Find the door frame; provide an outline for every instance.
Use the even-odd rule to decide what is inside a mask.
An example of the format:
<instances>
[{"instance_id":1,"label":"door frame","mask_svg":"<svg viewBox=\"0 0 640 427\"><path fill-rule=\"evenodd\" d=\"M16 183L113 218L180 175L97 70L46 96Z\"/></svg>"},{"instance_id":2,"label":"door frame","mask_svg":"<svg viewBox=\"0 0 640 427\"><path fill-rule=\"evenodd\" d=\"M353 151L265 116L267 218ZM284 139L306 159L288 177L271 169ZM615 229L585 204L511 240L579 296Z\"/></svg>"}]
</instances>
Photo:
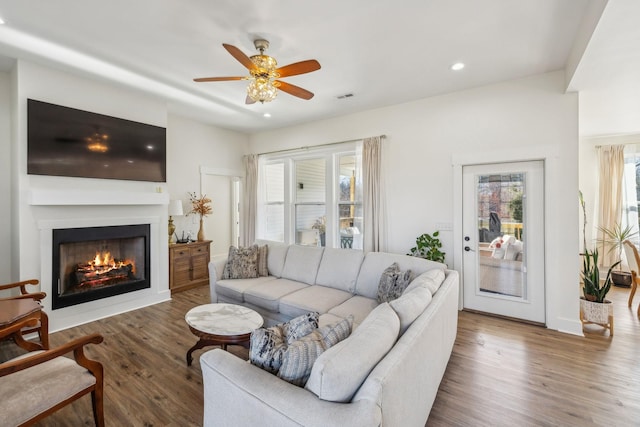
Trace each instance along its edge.
<instances>
[{"instance_id":1,"label":"door frame","mask_svg":"<svg viewBox=\"0 0 640 427\"><path fill-rule=\"evenodd\" d=\"M575 293L569 286L549 286L556 280L578 280L578 270L577 262L575 268L576 274L573 278L573 271L570 267L563 275L558 274L565 266L560 265L559 257L554 257L547 246L558 240L554 233L559 233L557 221L551 221L552 216L553 204L549 203L549 198L553 193L557 198L557 191L550 187L552 183L566 178L566 174L562 163L559 159L564 148L556 145L541 145L522 147L518 147L518 141L514 139L512 149L486 148L452 155L453 193L453 268L460 273L460 286L459 309L463 309L463 291L462 286L464 278L462 273L463 247L463 219L462 215L463 197L462 191L463 177L463 166L468 165L543 160L545 164L544 175L544 193L545 205L544 209L545 223L545 278L546 288L545 297L546 327L577 335L582 335L582 326L577 315L579 311L579 301L576 281ZM575 318L569 316L565 313L575 311ZM549 280L550 275L556 275L553 282ZM575 241L577 259L578 241ZM576 178L576 201L577 199L577 176Z\"/></svg>"}]
</instances>

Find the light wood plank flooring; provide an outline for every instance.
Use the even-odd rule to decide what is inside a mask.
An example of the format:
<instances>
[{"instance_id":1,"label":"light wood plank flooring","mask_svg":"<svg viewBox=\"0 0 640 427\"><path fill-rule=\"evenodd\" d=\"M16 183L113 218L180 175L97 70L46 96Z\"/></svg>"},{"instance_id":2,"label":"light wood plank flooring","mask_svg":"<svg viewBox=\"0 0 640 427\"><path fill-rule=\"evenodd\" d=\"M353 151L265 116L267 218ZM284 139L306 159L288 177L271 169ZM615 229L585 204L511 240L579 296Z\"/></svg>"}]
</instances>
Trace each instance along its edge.
<instances>
[{"instance_id":1,"label":"light wood plank flooring","mask_svg":"<svg viewBox=\"0 0 640 427\"><path fill-rule=\"evenodd\" d=\"M473 313L460 312L457 343L426 426L640 426L640 322L636 315L638 295L633 310L626 309L628 290L615 288L610 295L615 304L615 336L611 339L596 326L590 326L585 338L555 332L539 327ZM52 346L59 345L77 336L94 332L104 334L104 344L89 347L88 354L105 365L105 418L108 426L202 426L202 381L199 358L203 351L194 352L193 367L186 367L185 352L196 340L184 323L184 313L193 306L209 302L207 287L177 293L171 301L51 334ZM86 396L41 422L39 426L69 426L92 425L90 398ZM15 345L5 342L0 347L0 361L16 354ZM247 358L247 350L240 347L229 347L240 357Z\"/></svg>"}]
</instances>

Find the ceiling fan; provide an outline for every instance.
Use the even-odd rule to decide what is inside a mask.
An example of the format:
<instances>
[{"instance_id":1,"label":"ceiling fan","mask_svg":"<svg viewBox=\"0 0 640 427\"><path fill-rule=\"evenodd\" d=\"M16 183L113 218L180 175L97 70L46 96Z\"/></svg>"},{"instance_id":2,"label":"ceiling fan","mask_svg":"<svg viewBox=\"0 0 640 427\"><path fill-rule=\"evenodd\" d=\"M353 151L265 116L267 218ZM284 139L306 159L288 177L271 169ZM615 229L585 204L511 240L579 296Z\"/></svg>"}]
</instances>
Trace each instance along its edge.
<instances>
[{"instance_id":1,"label":"ceiling fan","mask_svg":"<svg viewBox=\"0 0 640 427\"><path fill-rule=\"evenodd\" d=\"M223 44L224 48L237 60L249 70L250 75L242 77L216 77L194 78L195 82L233 81L238 80L248 80L246 104L270 102L277 96L278 89L289 94L309 101L314 96L312 92L292 84L281 81L280 78L303 74L315 71L322 68L316 59L308 60L294 63L277 69L277 62L273 57L263 54L270 44L267 40L259 39L254 41L254 45L260 53L249 57L236 47L228 44Z\"/></svg>"}]
</instances>

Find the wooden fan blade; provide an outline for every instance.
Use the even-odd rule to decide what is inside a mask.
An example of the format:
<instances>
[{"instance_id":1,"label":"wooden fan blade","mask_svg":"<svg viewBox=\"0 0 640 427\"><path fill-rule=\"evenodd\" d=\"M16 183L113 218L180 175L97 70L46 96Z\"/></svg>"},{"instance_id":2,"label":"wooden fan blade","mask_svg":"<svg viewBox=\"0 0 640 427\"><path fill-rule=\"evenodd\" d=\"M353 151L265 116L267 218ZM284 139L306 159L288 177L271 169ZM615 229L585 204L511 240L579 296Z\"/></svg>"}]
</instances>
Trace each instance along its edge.
<instances>
[{"instance_id":1,"label":"wooden fan blade","mask_svg":"<svg viewBox=\"0 0 640 427\"><path fill-rule=\"evenodd\" d=\"M275 81L280 85L276 86L281 90L289 94L306 100L310 100L314 95L313 93L295 85L284 82L277 80L279 81Z\"/></svg>"},{"instance_id":2,"label":"wooden fan blade","mask_svg":"<svg viewBox=\"0 0 640 427\"><path fill-rule=\"evenodd\" d=\"M288 65L280 68L276 70L280 77L284 77L302 74L312 72L320 69L321 67L317 60L307 60Z\"/></svg>"},{"instance_id":3,"label":"wooden fan blade","mask_svg":"<svg viewBox=\"0 0 640 427\"><path fill-rule=\"evenodd\" d=\"M223 47L237 60L248 69L252 70L256 68L256 66L250 58L239 49L235 46L223 43Z\"/></svg>"},{"instance_id":4,"label":"wooden fan blade","mask_svg":"<svg viewBox=\"0 0 640 427\"><path fill-rule=\"evenodd\" d=\"M193 80L196 82L206 82L225 81L231 81L247 79L244 77L208 77L206 78L194 78Z\"/></svg>"},{"instance_id":5,"label":"wooden fan blade","mask_svg":"<svg viewBox=\"0 0 640 427\"><path fill-rule=\"evenodd\" d=\"M249 96L247 96L245 102L245 104L249 105L250 104L254 104L256 101Z\"/></svg>"}]
</instances>

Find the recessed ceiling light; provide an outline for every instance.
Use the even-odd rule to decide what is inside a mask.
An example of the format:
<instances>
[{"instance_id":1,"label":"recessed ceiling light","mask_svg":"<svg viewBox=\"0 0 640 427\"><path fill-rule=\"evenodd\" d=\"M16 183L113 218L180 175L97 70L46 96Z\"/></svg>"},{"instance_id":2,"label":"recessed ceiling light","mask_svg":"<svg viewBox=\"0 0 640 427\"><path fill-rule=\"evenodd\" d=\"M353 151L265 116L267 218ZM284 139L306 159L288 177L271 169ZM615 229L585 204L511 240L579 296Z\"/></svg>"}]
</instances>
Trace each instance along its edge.
<instances>
[{"instance_id":1,"label":"recessed ceiling light","mask_svg":"<svg viewBox=\"0 0 640 427\"><path fill-rule=\"evenodd\" d=\"M0 18L0 25L6 24L5 23L5 22L1 16Z\"/></svg>"},{"instance_id":2,"label":"recessed ceiling light","mask_svg":"<svg viewBox=\"0 0 640 427\"><path fill-rule=\"evenodd\" d=\"M456 71L462 70L465 66L465 64L461 62L457 62L451 66L451 70Z\"/></svg>"},{"instance_id":3,"label":"recessed ceiling light","mask_svg":"<svg viewBox=\"0 0 640 427\"><path fill-rule=\"evenodd\" d=\"M263 117L268 118L272 117L271 116L271 114L269 113L265 113L264 112Z\"/></svg>"}]
</instances>

